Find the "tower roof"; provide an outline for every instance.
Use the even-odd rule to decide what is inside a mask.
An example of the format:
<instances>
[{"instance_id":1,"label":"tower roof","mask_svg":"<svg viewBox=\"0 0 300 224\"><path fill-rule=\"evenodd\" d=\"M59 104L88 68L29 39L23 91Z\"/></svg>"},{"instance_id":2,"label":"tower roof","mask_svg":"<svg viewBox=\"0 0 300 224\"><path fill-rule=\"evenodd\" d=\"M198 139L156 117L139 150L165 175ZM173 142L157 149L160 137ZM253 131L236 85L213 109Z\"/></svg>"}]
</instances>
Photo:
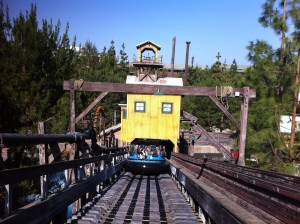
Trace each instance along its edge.
<instances>
[{"instance_id":1,"label":"tower roof","mask_svg":"<svg viewBox=\"0 0 300 224\"><path fill-rule=\"evenodd\" d=\"M137 50L138 49L143 46L149 44L153 45L154 46L159 50L161 49L161 47L155 43L149 40L148 40L146 41L145 41L137 45L136 46Z\"/></svg>"}]
</instances>

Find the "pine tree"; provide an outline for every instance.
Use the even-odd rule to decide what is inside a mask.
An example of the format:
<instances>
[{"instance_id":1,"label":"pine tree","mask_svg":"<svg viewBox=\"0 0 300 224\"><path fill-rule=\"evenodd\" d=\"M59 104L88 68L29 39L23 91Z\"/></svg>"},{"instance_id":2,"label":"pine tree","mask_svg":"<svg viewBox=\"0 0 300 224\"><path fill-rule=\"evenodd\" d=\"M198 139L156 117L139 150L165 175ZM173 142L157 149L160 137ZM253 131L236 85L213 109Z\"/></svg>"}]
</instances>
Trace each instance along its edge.
<instances>
[{"instance_id":1,"label":"pine tree","mask_svg":"<svg viewBox=\"0 0 300 224\"><path fill-rule=\"evenodd\" d=\"M125 44L123 43L121 47L120 53L121 57L120 64L127 66L128 66L128 57L125 51Z\"/></svg>"},{"instance_id":2,"label":"pine tree","mask_svg":"<svg viewBox=\"0 0 300 224\"><path fill-rule=\"evenodd\" d=\"M60 38L60 21L54 26L51 21L43 20L41 28L38 26L36 5L32 4L30 10L24 14L21 12L17 17L13 19L13 24L8 23L8 20L3 20L4 16L3 5L1 7L1 24L4 29L5 38L0 39L4 41L0 51L5 53L0 53L3 79L1 84L5 88L1 88L1 93L6 94L2 99L1 104L10 111L9 115L15 115L11 123L11 127L2 127L10 130L19 131L36 130L37 122L47 120L56 114L55 108L58 100L65 93L61 87L63 80L70 78L73 73L72 59L74 55L74 51L70 48L70 44L68 36L68 23L65 31ZM6 120L11 121L11 119Z\"/></svg>"}]
</instances>

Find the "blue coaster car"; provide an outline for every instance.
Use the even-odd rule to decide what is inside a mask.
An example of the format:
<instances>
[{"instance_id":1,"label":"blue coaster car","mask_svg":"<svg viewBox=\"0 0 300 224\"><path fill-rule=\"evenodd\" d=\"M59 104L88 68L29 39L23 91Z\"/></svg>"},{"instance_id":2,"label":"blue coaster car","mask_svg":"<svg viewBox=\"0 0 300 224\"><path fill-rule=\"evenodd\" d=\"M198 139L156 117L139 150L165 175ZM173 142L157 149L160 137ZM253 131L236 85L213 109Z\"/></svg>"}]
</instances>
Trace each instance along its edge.
<instances>
[{"instance_id":1,"label":"blue coaster car","mask_svg":"<svg viewBox=\"0 0 300 224\"><path fill-rule=\"evenodd\" d=\"M166 161L163 155L153 155L139 156L136 154L130 154L127 159L125 166L126 171L128 171L134 174L156 175L169 172L169 166Z\"/></svg>"}]
</instances>

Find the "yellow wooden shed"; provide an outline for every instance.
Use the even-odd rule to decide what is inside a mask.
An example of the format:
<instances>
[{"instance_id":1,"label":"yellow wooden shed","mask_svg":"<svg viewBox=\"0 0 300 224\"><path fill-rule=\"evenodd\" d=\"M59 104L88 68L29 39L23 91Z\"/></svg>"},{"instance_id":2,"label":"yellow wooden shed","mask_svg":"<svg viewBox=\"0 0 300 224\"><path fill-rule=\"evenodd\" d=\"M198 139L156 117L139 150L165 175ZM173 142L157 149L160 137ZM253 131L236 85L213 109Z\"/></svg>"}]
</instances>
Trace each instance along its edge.
<instances>
[{"instance_id":1,"label":"yellow wooden shed","mask_svg":"<svg viewBox=\"0 0 300 224\"><path fill-rule=\"evenodd\" d=\"M157 85L157 90L152 94L127 94L127 105L122 105L121 110L122 140L128 143L137 144L149 144L154 143L165 145L169 150L178 152L178 148L177 143L179 140L180 116L181 102L181 96L177 95L166 95L158 89L161 85L176 86L183 86L182 78L171 78L173 77L160 78L159 77L155 83L151 78L146 78L140 82L137 76L127 76L126 84L146 84Z\"/></svg>"}]
</instances>

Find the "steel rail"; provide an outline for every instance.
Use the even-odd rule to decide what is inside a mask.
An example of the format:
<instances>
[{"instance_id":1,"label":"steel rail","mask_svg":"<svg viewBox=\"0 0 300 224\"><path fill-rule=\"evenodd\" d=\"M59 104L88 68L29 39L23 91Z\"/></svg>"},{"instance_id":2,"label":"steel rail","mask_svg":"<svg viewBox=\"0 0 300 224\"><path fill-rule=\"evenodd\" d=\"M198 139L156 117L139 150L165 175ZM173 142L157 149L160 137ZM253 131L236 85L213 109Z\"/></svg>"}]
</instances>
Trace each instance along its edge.
<instances>
[{"instance_id":1,"label":"steel rail","mask_svg":"<svg viewBox=\"0 0 300 224\"><path fill-rule=\"evenodd\" d=\"M259 187L263 189L274 193L281 197L288 197L293 200L297 200L300 201L300 186L299 184L300 178L290 176L291 179L296 181L290 181L288 185L285 182L284 184L274 180L268 177L271 176L275 176L279 179L285 178L289 175L277 174L273 172L263 171L264 175L264 179L258 176L259 171L258 169L246 168L237 165L233 165L225 162L222 164L219 162L209 161L205 162L198 159L192 158L182 154L177 154L173 153L172 156L174 156L188 162L191 162L197 165L203 166L207 169L209 169L223 176L226 176L231 179L235 181L244 182L242 183L250 185L253 187ZM247 173L244 173L244 170L247 170Z\"/></svg>"},{"instance_id":2,"label":"steel rail","mask_svg":"<svg viewBox=\"0 0 300 224\"><path fill-rule=\"evenodd\" d=\"M255 173L258 169L252 169L253 176L251 174L251 168L244 169L235 165L224 163L196 159L185 155L172 153L172 159L183 165L197 176L202 176L229 192L260 209L287 223L297 223L300 219L300 212L298 211L300 200L299 178L290 176L290 182L294 185L284 186L282 182L277 181L281 179L288 180L288 175L274 174L274 172L263 171L264 179L259 178ZM274 182L274 175L278 179ZM268 173L271 177L269 180L267 176ZM246 169L246 174L244 173Z\"/></svg>"}]
</instances>

